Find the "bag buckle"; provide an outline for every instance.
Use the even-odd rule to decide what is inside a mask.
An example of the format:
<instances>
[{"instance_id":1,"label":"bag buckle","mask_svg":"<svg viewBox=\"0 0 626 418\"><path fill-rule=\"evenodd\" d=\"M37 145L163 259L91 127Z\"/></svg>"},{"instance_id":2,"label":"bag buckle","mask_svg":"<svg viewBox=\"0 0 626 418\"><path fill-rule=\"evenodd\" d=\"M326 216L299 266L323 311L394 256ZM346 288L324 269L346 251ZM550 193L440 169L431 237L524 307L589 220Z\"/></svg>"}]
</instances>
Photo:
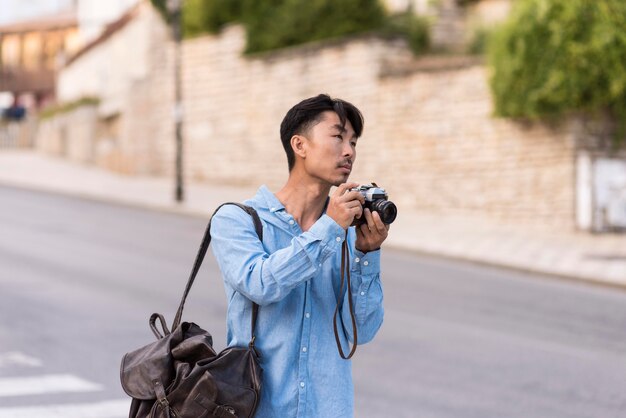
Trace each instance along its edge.
<instances>
[{"instance_id":1,"label":"bag buckle","mask_svg":"<svg viewBox=\"0 0 626 418\"><path fill-rule=\"evenodd\" d=\"M230 418L234 417L236 418L236 412L234 408L228 405L219 405L215 408L214 415L215 416L221 418Z\"/></svg>"},{"instance_id":2,"label":"bag buckle","mask_svg":"<svg viewBox=\"0 0 626 418\"><path fill-rule=\"evenodd\" d=\"M156 401L160 408L165 412L167 417L171 417L170 413L171 411L170 406L165 393L163 386L159 380L154 380L153 382L157 399Z\"/></svg>"}]
</instances>

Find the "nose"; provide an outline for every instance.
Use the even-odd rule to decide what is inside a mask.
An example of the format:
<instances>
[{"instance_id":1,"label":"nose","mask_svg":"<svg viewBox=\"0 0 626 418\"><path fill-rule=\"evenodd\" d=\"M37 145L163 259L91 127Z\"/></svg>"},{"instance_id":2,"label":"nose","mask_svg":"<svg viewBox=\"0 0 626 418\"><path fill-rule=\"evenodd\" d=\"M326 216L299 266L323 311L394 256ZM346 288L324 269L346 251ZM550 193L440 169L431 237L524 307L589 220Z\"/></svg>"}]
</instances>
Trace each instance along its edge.
<instances>
[{"instance_id":1,"label":"nose","mask_svg":"<svg viewBox=\"0 0 626 418\"><path fill-rule=\"evenodd\" d=\"M348 158L353 159L353 158L355 154L355 150L350 141L346 141L344 142L343 151L343 156Z\"/></svg>"}]
</instances>

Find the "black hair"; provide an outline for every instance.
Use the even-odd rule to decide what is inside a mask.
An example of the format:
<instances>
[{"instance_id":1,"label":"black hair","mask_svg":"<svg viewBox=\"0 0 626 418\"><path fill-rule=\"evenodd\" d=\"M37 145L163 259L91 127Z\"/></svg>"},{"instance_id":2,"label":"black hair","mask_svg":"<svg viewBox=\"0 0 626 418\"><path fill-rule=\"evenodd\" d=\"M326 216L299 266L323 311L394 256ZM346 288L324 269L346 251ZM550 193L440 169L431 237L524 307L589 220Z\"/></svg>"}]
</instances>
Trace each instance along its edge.
<instances>
[{"instance_id":1,"label":"black hair","mask_svg":"<svg viewBox=\"0 0 626 418\"><path fill-rule=\"evenodd\" d=\"M345 127L346 121L350 121L357 138L361 136L363 128L364 122L363 116L357 107L346 101L339 99L332 99L328 94L319 94L318 96L312 97L304 100L294 106L288 111L280 125L280 133L283 146L287 155L289 172L293 169L295 162L295 157L294 152L291 146L291 139L294 135L303 134L322 120L322 113L328 111L333 111L338 115L341 125Z\"/></svg>"}]
</instances>

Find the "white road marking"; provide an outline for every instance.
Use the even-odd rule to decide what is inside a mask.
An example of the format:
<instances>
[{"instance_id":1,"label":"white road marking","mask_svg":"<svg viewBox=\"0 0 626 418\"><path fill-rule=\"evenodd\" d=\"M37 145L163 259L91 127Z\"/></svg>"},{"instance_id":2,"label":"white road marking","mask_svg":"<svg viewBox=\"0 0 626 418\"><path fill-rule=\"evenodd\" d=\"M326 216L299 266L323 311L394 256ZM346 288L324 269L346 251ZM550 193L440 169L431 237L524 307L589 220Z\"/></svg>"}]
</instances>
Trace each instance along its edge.
<instances>
[{"instance_id":1,"label":"white road marking","mask_svg":"<svg viewBox=\"0 0 626 418\"><path fill-rule=\"evenodd\" d=\"M46 375L27 377L13 377L0 379L0 397L30 395L51 393L72 392L90 392L102 390L102 386L68 374L59 374L57 375Z\"/></svg>"},{"instance_id":2,"label":"white road marking","mask_svg":"<svg viewBox=\"0 0 626 418\"><path fill-rule=\"evenodd\" d=\"M12 365L32 367L38 367L42 366L42 362L38 359L20 352L7 352L0 354L0 368Z\"/></svg>"},{"instance_id":3,"label":"white road marking","mask_svg":"<svg viewBox=\"0 0 626 418\"><path fill-rule=\"evenodd\" d=\"M56 418L124 418L128 416L130 404L130 398L126 400L116 400L82 404L66 404L18 407L0 408L0 418L31 418L35 417Z\"/></svg>"}]
</instances>

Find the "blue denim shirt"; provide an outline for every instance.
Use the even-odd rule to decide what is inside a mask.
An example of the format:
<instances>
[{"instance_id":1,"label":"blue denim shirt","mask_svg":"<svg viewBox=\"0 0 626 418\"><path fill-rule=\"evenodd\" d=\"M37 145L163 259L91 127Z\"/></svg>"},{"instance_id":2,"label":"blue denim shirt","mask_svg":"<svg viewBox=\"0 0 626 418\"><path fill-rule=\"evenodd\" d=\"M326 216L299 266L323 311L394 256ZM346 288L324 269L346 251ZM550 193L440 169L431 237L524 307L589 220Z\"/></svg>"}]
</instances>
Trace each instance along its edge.
<instances>
[{"instance_id":1,"label":"blue denim shirt","mask_svg":"<svg viewBox=\"0 0 626 418\"><path fill-rule=\"evenodd\" d=\"M263 243L259 241L250 216L234 205L227 205L220 209L211 222L212 249L223 275L228 302L227 327L227 345L247 345L250 339L251 300L260 305L255 335L263 373L262 388L256 418L298 418L353 417L353 387L350 361L343 360L338 354L333 329L333 317L340 285L341 248L346 232L331 218L325 214L305 233L272 192L262 185L255 197L245 202L256 209L263 223ZM364 254L354 248L355 228L349 228L348 238L353 301L357 320L358 344L366 343L374 337L383 322L383 295L380 277L380 250ZM347 300L348 294L345 290L341 312L345 326L338 325L344 352L348 354L348 340L352 343L352 331Z\"/></svg>"}]
</instances>

